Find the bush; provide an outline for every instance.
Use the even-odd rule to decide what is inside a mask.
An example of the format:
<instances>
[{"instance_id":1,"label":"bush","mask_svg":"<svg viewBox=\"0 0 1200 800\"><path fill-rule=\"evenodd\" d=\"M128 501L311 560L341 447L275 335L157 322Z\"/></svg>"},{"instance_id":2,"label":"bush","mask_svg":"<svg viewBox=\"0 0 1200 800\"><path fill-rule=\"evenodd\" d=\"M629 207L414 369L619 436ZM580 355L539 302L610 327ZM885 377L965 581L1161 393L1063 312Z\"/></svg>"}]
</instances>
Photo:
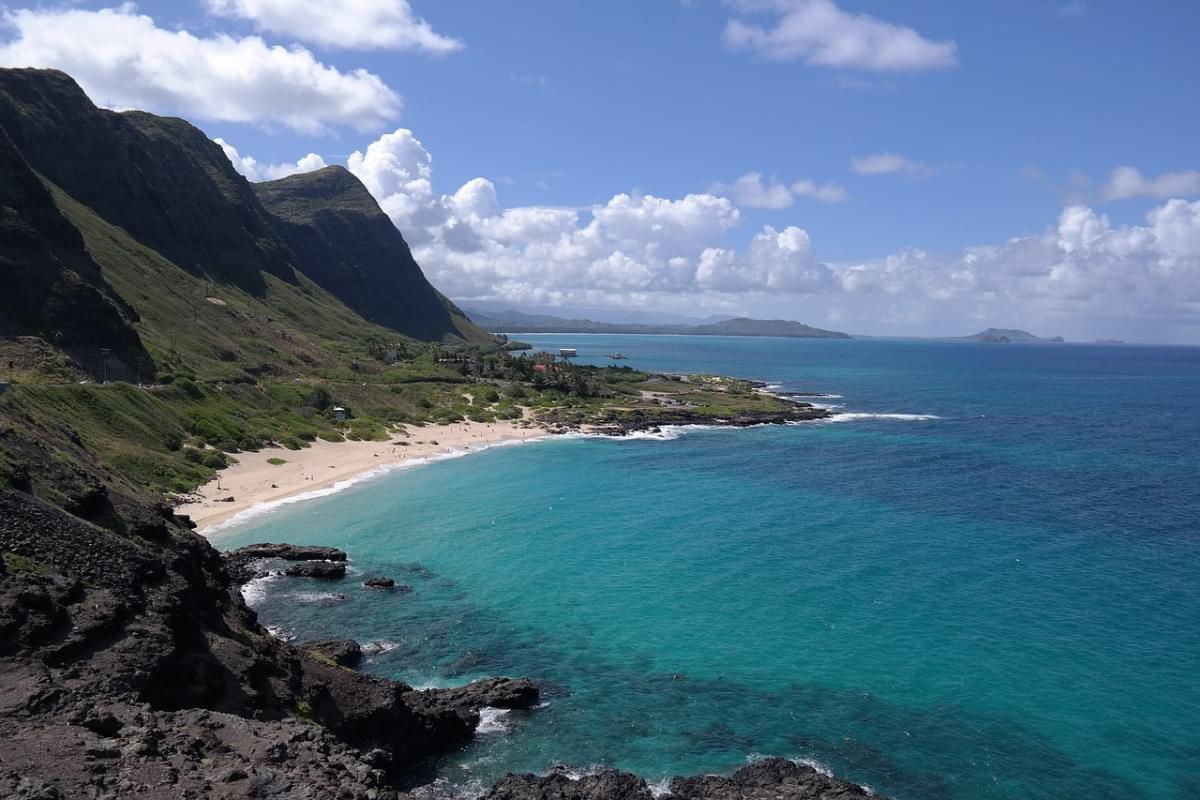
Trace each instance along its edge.
<instances>
[{"instance_id":1,"label":"bush","mask_svg":"<svg viewBox=\"0 0 1200 800\"><path fill-rule=\"evenodd\" d=\"M483 396L484 400L489 403L497 403L500 399L500 394L494 389L488 389Z\"/></svg>"},{"instance_id":2,"label":"bush","mask_svg":"<svg viewBox=\"0 0 1200 800\"><path fill-rule=\"evenodd\" d=\"M187 461L212 469L222 469L228 466L229 462L228 457L223 453L217 450L202 450L190 447L185 447L182 452L183 456Z\"/></svg>"}]
</instances>

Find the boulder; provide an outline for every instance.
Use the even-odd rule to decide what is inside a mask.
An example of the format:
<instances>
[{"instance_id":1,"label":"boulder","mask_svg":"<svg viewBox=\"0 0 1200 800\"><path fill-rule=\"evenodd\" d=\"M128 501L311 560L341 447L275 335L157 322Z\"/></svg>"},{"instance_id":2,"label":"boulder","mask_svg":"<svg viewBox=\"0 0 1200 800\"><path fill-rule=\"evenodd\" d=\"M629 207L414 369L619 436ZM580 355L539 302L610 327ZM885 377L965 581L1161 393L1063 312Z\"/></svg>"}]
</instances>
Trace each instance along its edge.
<instances>
[{"instance_id":1,"label":"boulder","mask_svg":"<svg viewBox=\"0 0 1200 800\"><path fill-rule=\"evenodd\" d=\"M430 699L439 704L474 711L487 707L509 709L532 709L540 703L540 692L537 686L527 679L491 678L474 682L465 686L452 688L427 690L416 694L428 695Z\"/></svg>"},{"instance_id":2,"label":"boulder","mask_svg":"<svg viewBox=\"0 0 1200 800\"><path fill-rule=\"evenodd\" d=\"M282 543L258 543L222 554L225 568L235 584L240 585L262 575L261 562L267 559L280 559L290 561L319 561L344 562L347 557L346 552L330 547L297 545Z\"/></svg>"},{"instance_id":3,"label":"boulder","mask_svg":"<svg viewBox=\"0 0 1200 800\"><path fill-rule=\"evenodd\" d=\"M363 587L385 589L391 589L395 587L395 580L389 577L377 576L372 576L363 581Z\"/></svg>"},{"instance_id":4,"label":"boulder","mask_svg":"<svg viewBox=\"0 0 1200 800\"><path fill-rule=\"evenodd\" d=\"M348 558L346 553L336 548L319 546L296 545L283 543L259 543L243 547L229 553L228 556L241 556L251 558L276 558L291 561L306 561L313 560L336 561L344 561Z\"/></svg>"},{"instance_id":5,"label":"boulder","mask_svg":"<svg viewBox=\"0 0 1200 800\"><path fill-rule=\"evenodd\" d=\"M340 666L351 668L355 667L360 663L362 656L362 649L357 641L349 639L330 639L307 642L298 645L299 649L312 655L322 656Z\"/></svg>"},{"instance_id":6,"label":"boulder","mask_svg":"<svg viewBox=\"0 0 1200 800\"><path fill-rule=\"evenodd\" d=\"M292 577L300 577L329 580L345 577L346 565L342 562L320 561L301 561L291 566L285 571L285 575Z\"/></svg>"}]
</instances>

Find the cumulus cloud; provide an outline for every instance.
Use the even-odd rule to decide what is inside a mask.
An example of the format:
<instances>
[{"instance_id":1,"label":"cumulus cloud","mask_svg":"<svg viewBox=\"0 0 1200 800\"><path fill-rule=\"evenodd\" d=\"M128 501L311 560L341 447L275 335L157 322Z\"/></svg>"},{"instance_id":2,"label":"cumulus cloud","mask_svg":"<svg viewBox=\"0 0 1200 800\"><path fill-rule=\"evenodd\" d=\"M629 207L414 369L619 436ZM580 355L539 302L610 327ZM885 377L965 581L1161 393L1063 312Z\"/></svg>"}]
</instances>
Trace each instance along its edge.
<instances>
[{"instance_id":1,"label":"cumulus cloud","mask_svg":"<svg viewBox=\"0 0 1200 800\"><path fill-rule=\"evenodd\" d=\"M1174 199L1148 213L1144 225L1114 226L1107 217L1086 206L1070 206L1062 210L1056 223L1040 235L1015 238L998 245L968 248L960 252L940 255L916 249L865 262L831 265L840 291L854 300L839 305L847 316L863 320L880 319L902 307L904 320L910 323L940 319L970 319L1036 326L1091 325L1091 331L1139 320L1156 325L1177 324L1192 331L1200 329L1200 203Z\"/></svg>"},{"instance_id":2,"label":"cumulus cloud","mask_svg":"<svg viewBox=\"0 0 1200 800\"><path fill-rule=\"evenodd\" d=\"M709 188L710 193L730 197L738 206L750 208L779 209L790 207L794 202L796 195L828 203L837 203L846 200L848 195L844 187L833 183L820 184L808 179L799 180L789 186L783 184L773 177L765 182L760 172L750 172L737 179L733 184L716 183Z\"/></svg>"},{"instance_id":3,"label":"cumulus cloud","mask_svg":"<svg viewBox=\"0 0 1200 800\"><path fill-rule=\"evenodd\" d=\"M853 172L862 175L876 175L898 173L913 175L925 175L932 174L935 170L931 165L892 153L885 152L861 157L851 158L850 167Z\"/></svg>"},{"instance_id":4,"label":"cumulus cloud","mask_svg":"<svg viewBox=\"0 0 1200 800\"><path fill-rule=\"evenodd\" d=\"M419 51L434 54L445 54L463 48L462 41L436 33L428 22L416 16L406 0L208 0L208 8L213 14L252 21L259 29L329 48L356 49L389 49Z\"/></svg>"},{"instance_id":5,"label":"cumulus cloud","mask_svg":"<svg viewBox=\"0 0 1200 800\"><path fill-rule=\"evenodd\" d=\"M914 72L957 65L957 45L952 41L931 41L911 28L883 21L865 14L854 14L843 11L831 0L731 0L730 4L745 12L768 12L776 17L773 27L765 27L738 19L729 20L723 32L724 43L730 48L752 50L769 59L779 61L802 60L811 65L878 72Z\"/></svg>"},{"instance_id":6,"label":"cumulus cloud","mask_svg":"<svg viewBox=\"0 0 1200 800\"><path fill-rule=\"evenodd\" d=\"M673 198L625 192L585 209L538 206L506 208L494 182L476 177L449 193L436 192L433 157L411 131L399 128L351 155L349 163L408 239L419 262L434 283L457 300L502 302L517 305L565 305L784 316L856 332L961 333L989 325L1026 327L1040 332L1104 336L1135 331L1136 324L1155 326L1157 338L1200 339L1200 203L1174 198L1151 210L1141 224L1118 225L1087 205L1069 205L1042 232L945 254L914 248L873 259L843 262L821 260L819 245L802 226L763 227L738 246L742 216L736 199L709 192ZM780 183L759 179L765 189Z\"/></svg>"},{"instance_id":7,"label":"cumulus cloud","mask_svg":"<svg viewBox=\"0 0 1200 800\"><path fill-rule=\"evenodd\" d=\"M827 203L840 203L848 199L848 192L843 186L833 183L818 184L811 180L805 179L793 183L790 188L794 194Z\"/></svg>"},{"instance_id":8,"label":"cumulus cloud","mask_svg":"<svg viewBox=\"0 0 1200 800\"><path fill-rule=\"evenodd\" d=\"M274 180L296 174L315 171L328 166L324 159L316 153L310 153L292 163L261 163L251 156L242 156L233 145L220 138L213 139L223 150L236 170L252 182L256 182Z\"/></svg>"},{"instance_id":9,"label":"cumulus cloud","mask_svg":"<svg viewBox=\"0 0 1200 800\"><path fill-rule=\"evenodd\" d=\"M792 206L794 199L791 190L774 178L765 183L761 174L757 172L750 172L737 179L732 185L719 183L713 185L709 190L714 193L729 196L740 206L755 208L780 209Z\"/></svg>"},{"instance_id":10,"label":"cumulus cloud","mask_svg":"<svg viewBox=\"0 0 1200 800\"><path fill-rule=\"evenodd\" d=\"M1150 197L1162 199L1174 197L1183 197L1200 193L1200 171L1190 170L1162 174L1156 177L1147 177L1131 166L1120 166L1113 171L1103 190L1104 200L1117 200L1138 197Z\"/></svg>"},{"instance_id":11,"label":"cumulus cloud","mask_svg":"<svg viewBox=\"0 0 1200 800\"><path fill-rule=\"evenodd\" d=\"M144 108L164 113L178 113L205 120L282 125L301 132L318 132L331 125L348 125L361 130L376 129L399 114L402 100L379 77L362 69L346 72L319 62L306 48L269 46L259 37L237 38L225 35L198 37L186 31L161 29L151 17L137 14L130 4L113 9L91 10L66 8L4 12L3 21L17 33L15 38L0 47L0 65L60 68L73 76L96 103L113 108Z\"/></svg>"}]
</instances>

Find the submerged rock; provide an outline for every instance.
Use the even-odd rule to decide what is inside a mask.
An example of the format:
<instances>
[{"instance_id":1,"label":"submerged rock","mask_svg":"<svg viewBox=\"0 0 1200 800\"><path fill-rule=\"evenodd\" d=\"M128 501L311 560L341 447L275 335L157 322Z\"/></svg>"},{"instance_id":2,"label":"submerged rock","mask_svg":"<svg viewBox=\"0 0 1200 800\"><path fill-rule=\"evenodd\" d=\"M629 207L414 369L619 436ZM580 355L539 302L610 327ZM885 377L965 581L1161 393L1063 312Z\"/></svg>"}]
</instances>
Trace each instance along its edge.
<instances>
[{"instance_id":1,"label":"submerged rock","mask_svg":"<svg viewBox=\"0 0 1200 800\"><path fill-rule=\"evenodd\" d=\"M317 561L302 561L291 566L285 570L285 575L292 577L302 577L326 580L338 579L345 576L346 566L343 562Z\"/></svg>"}]
</instances>

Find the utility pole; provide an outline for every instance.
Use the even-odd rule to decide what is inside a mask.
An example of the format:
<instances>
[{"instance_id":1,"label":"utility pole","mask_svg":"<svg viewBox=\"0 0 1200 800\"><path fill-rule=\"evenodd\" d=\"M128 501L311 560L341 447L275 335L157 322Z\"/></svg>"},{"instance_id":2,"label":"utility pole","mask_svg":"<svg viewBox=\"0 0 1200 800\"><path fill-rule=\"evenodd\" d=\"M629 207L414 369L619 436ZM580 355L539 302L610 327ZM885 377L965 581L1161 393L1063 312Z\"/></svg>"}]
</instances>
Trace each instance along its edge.
<instances>
[{"instance_id":1,"label":"utility pole","mask_svg":"<svg viewBox=\"0 0 1200 800\"><path fill-rule=\"evenodd\" d=\"M108 384L108 363L111 353L111 349L107 348L100 348L100 353L102 361L102 371L103 377L102 384Z\"/></svg>"}]
</instances>

